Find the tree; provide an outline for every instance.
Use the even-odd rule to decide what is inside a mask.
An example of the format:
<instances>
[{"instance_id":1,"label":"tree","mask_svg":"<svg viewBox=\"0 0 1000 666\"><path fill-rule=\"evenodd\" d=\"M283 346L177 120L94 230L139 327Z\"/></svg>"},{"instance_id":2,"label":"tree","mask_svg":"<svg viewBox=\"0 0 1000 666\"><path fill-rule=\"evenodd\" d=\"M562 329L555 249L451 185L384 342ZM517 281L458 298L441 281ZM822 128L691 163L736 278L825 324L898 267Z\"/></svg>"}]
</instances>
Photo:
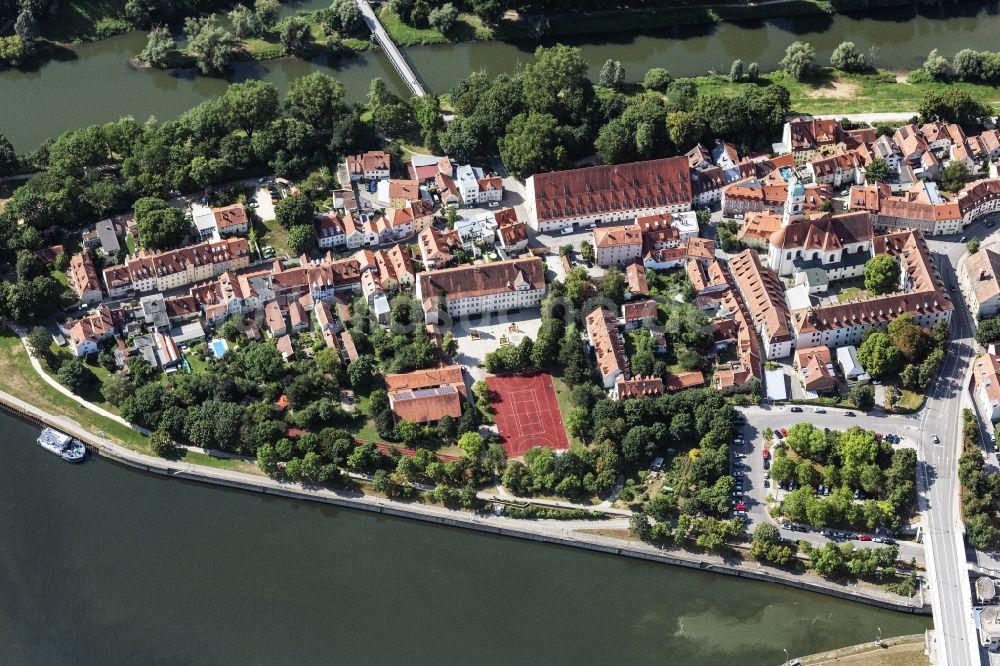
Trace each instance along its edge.
<instances>
[{"instance_id":1,"label":"tree","mask_svg":"<svg viewBox=\"0 0 1000 666\"><path fill-rule=\"evenodd\" d=\"M213 15L201 18L189 17L185 20L184 29L188 37L187 51L192 54L196 60L198 70L203 74L218 75L225 72L234 58L238 47L237 39L228 31L218 25L217 18Z\"/></svg>"},{"instance_id":2,"label":"tree","mask_svg":"<svg viewBox=\"0 0 1000 666\"><path fill-rule=\"evenodd\" d=\"M667 88L673 80L669 72L663 68L655 67L648 70L645 75L643 81L643 85L645 89L660 92L665 92Z\"/></svg>"},{"instance_id":3,"label":"tree","mask_svg":"<svg viewBox=\"0 0 1000 666\"><path fill-rule=\"evenodd\" d=\"M129 397L135 393L136 387L129 375L122 373L116 373L111 375L102 383L100 391L102 396L111 404L117 406L121 406Z\"/></svg>"},{"instance_id":4,"label":"tree","mask_svg":"<svg viewBox=\"0 0 1000 666\"><path fill-rule=\"evenodd\" d=\"M593 85L588 75L588 67L580 49L562 45L557 45L550 48L538 47L535 52L535 61L528 65L520 78L524 101L530 114L551 115L558 124L564 124L571 127L578 126L585 121L594 98Z\"/></svg>"},{"instance_id":5,"label":"tree","mask_svg":"<svg viewBox=\"0 0 1000 666\"><path fill-rule=\"evenodd\" d=\"M880 295L894 292L899 290L899 282L901 271L900 265L894 257L882 254L878 255L867 261L865 268L865 288L873 295Z\"/></svg>"},{"instance_id":6,"label":"tree","mask_svg":"<svg viewBox=\"0 0 1000 666\"><path fill-rule=\"evenodd\" d=\"M758 81L760 74L760 70L758 62L751 62L748 66L747 71L749 81Z\"/></svg>"},{"instance_id":7,"label":"tree","mask_svg":"<svg viewBox=\"0 0 1000 666\"><path fill-rule=\"evenodd\" d=\"M892 339L887 333L879 331L873 331L864 340L858 350L858 358L865 370L873 377L878 378L893 375L902 367L903 355L895 345Z\"/></svg>"},{"instance_id":8,"label":"tree","mask_svg":"<svg viewBox=\"0 0 1000 666\"><path fill-rule=\"evenodd\" d=\"M353 0L335 0L330 8L332 27L343 36L348 36L358 34L365 25L363 19L362 15L357 3Z\"/></svg>"},{"instance_id":9,"label":"tree","mask_svg":"<svg viewBox=\"0 0 1000 666\"><path fill-rule=\"evenodd\" d=\"M815 51L812 46L805 42L797 41L789 45L782 60L779 62L779 66L787 72L792 77L799 81L806 80L811 75L815 56Z\"/></svg>"},{"instance_id":10,"label":"tree","mask_svg":"<svg viewBox=\"0 0 1000 666\"><path fill-rule=\"evenodd\" d=\"M32 328L26 338L28 348L32 355L37 358L51 368L53 358L50 346L52 342L52 335L43 327L37 326Z\"/></svg>"},{"instance_id":11,"label":"tree","mask_svg":"<svg viewBox=\"0 0 1000 666\"><path fill-rule=\"evenodd\" d=\"M138 55L139 60L156 67L163 67L167 66L171 54L176 48L176 43L171 34L169 29L165 26L158 26L153 28L149 34L148 40L146 46Z\"/></svg>"},{"instance_id":12,"label":"tree","mask_svg":"<svg viewBox=\"0 0 1000 666\"><path fill-rule=\"evenodd\" d=\"M178 448L168 432L161 429L157 429L150 435L149 440L150 447L154 455L166 458L175 455L178 450Z\"/></svg>"},{"instance_id":13,"label":"tree","mask_svg":"<svg viewBox=\"0 0 1000 666\"><path fill-rule=\"evenodd\" d=\"M990 550L997 544L1000 534L988 515L984 513L978 513L966 519L966 526L969 543L978 550Z\"/></svg>"},{"instance_id":14,"label":"tree","mask_svg":"<svg viewBox=\"0 0 1000 666\"><path fill-rule=\"evenodd\" d=\"M974 81L980 77L982 65L982 56L975 50L966 48L957 52L953 60L953 67L956 75L961 79L967 81Z\"/></svg>"},{"instance_id":15,"label":"tree","mask_svg":"<svg viewBox=\"0 0 1000 666\"><path fill-rule=\"evenodd\" d=\"M299 16L293 15L285 20L281 27L279 38L280 42L287 52L293 55L302 55L305 51L309 41L310 29L308 22Z\"/></svg>"},{"instance_id":16,"label":"tree","mask_svg":"<svg viewBox=\"0 0 1000 666\"><path fill-rule=\"evenodd\" d=\"M14 25L16 35L22 39L25 43L29 44L33 42L41 36L39 24L30 4L24 3L22 9L18 15Z\"/></svg>"},{"instance_id":17,"label":"tree","mask_svg":"<svg viewBox=\"0 0 1000 666\"><path fill-rule=\"evenodd\" d=\"M933 49L929 54L922 67L928 75L935 79L941 79L946 78L949 72L949 64L946 58L940 54L937 49Z\"/></svg>"},{"instance_id":18,"label":"tree","mask_svg":"<svg viewBox=\"0 0 1000 666\"><path fill-rule=\"evenodd\" d=\"M444 34L448 34L453 29L457 22L459 14L458 10L451 2L447 2L441 6L430 11L428 18L429 25L437 29Z\"/></svg>"},{"instance_id":19,"label":"tree","mask_svg":"<svg viewBox=\"0 0 1000 666\"><path fill-rule=\"evenodd\" d=\"M315 130L330 130L335 123L346 111L344 103L344 85L324 73L316 71L292 80L285 98L285 106L293 117L306 123Z\"/></svg>"},{"instance_id":20,"label":"tree","mask_svg":"<svg viewBox=\"0 0 1000 666\"><path fill-rule=\"evenodd\" d=\"M512 174L519 178L541 172L553 170L566 161L566 150L561 144L560 130L556 118L551 115L533 112L528 114L520 114L511 120L500 143L500 155L505 165Z\"/></svg>"},{"instance_id":21,"label":"tree","mask_svg":"<svg viewBox=\"0 0 1000 666\"><path fill-rule=\"evenodd\" d=\"M979 251L979 247L980 243L978 238L973 237L969 239L965 245L965 249L969 251L969 254L974 254Z\"/></svg>"},{"instance_id":22,"label":"tree","mask_svg":"<svg viewBox=\"0 0 1000 666\"><path fill-rule=\"evenodd\" d=\"M943 190L951 192L959 192L964 186L968 178L968 170L966 166L962 161L954 160L941 171L938 180L939 184Z\"/></svg>"},{"instance_id":23,"label":"tree","mask_svg":"<svg viewBox=\"0 0 1000 666\"><path fill-rule=\"evenodd\" d=\"M881 183L886 182L888 175L888 166L886 162L883 158L877 158L869 163L865 171L866 181L869 183Z\"/></svg>"},{"instance_id":24,"label":"tree","mask_svg":"<svg viewBox=\"0 0 1000 666\"><path fill-rule=\"evenodd\" d=\"M624 67L621 62L613 59L608 59L604 64L600 72L599 82L601 86L614 90L620 90L624 83L625 77Z\"/></svg>"},{"instance_id":25,"label":"tree","mask_svg":"<svg viewBox=\"0 0 1000 666\"><path fill-rule=\"evenodd\" d=\"M851 389L849 396L852 403L859 409L863 411L869 411L874 408L875 400L875 394L874 387L868 384L859 384Z\"/></svg>"},{"instance_id":26,"label":"tree","mask_svg":"<svg viewBox=\"0 0 1000 666\"><path fill-rule=\"evenodd\" d=\"M291 229L297 226L306 225L311 227L315 214L315 207L312 201L302 194L285 197L275 207L275 218L280 225L287 229Z\"/></svg>"},{"instance_id":27,"label":"tree","mask_svg":"<svg viewBox=\"0 0 1000 666\"><path fill-rule=\"evenodd\" d=\"M228 14L235 36L242 39L263 33L263 27L257 14L243 4L237 4L232 11Z\"/></svg>"},{"instance_id":28,"label":"tree","mask_svg":"<svg viewBox=\"0 0 1000 666\"><path fill-rule=\"evenodd\" d=\"M458 439L458 445L467 456L473 460L477 460L483 451L485 444L484 438L477 432L466 432Z\"/></svg>"},{"instance_id":29,"label":"tree","mask_svg":"<svg viewBox=\"0 0 1000 666\"><path fill-rule=\"evenodd\" d=\"M427 94L422 96L410 98L413 109L413 114L420 128L422 144L430 150L436 150L439 146L439 136L445 129L445 124L441 112L440 102L436 95ZM449 212L455 210L449 208Z\"/></svg>"},{"instance_id":30,"label":"tree","mask_svg":"<svg viewBox=\"0 0 1000 666\"><path fill-rule=\"evenodd\" d=\"M651 528L648 517L643 511L636 511L631 514L629 521L629 529L631 534L643 541L649 540L651 533Z\"/></svg>"},{"instance_id":31,"label":"tree","mask_svg":"<svg viewBox=\"0 0 1000 666\"><path fill-rule=\"evenodd\" d=\"M868 64L865 56L858 51L854 43L849 41L845 41L838 45L832 53L830 63L832 67L847 72L857 72L862 71L868 68Z\"/></svg>"},{"instance_id":32,"label":"tree","mask_svg":"<svg viewBox=\"0 0 1000 666\"><path fill-rule=\"evenodd\" d=\"M348 365L347 373L349 381L353 389L363 392L367 392L381 383L382 376L379 370L377 360L372 356L367 354L360 356Z\"/></svg>"},{"instance_id":33,"label":"tree","mask_svg":"<svg viewBox=\"0 0 1000 666\"><path fill-rule=\"evenodd\" d=\"M668 114L666 121L670 141L680 150L689 149L699 142L705 133L706 129L703 120L696 112L675 111Z\"/></svg>"},{"instance_id":34,"label":"tree","mask_svg":"<svg viewBox=\"0 0 1000 666\"><path fill-rule=\"evenodd\" d=\"M289 252L293 255L300 255L305 254L316 248L316 242L315 233L311 225L298 225L288 230L287 244Z\"/></svg>"},{"instance_id":35,"label":"tree","mask_svg":"<svg viewBox=\"0 0 1000 666\"><path fill-rule=\"evenodd\" d=\"M278 0L256 0L254 6L254 12L260 24L262 31L271 31L275 26L279 17L281 7Z\"/></svg>"},{"instance_id":36,"label":"tree","mask_svg":"<svg viewBox=\"0 0 1000 666\"><path fill-rule=\"evenodd\" d=\"M98 381L96 376L85 364L82 360L73 358L65 361L61 364L57 373L57 379L73 393L79 395L96 386Z\"/></svg>"},{"instance_id":37,"label":"tree","mask_svg":"<svg viewBox=\"0 0 1000 666\"><path fill-rule=\"evenodd\" d=\"M134 218L143 247L154 250L175 248L182 244L189 234L191 227L191 223L181 209L168 206L162 199L147 197L136 201L133 206Z\"/></svg>"},{"instance_id":38,"label":"tree","mask_svg":"<svg viewBox=\"0 0 1000 666\"><path fill-rule=\"evenodd\" d=\"M601 295L611 301L620 306L624 301L624 293L627 287L627 283L624 273L616 267L609 267L604 276L601 285Z\"/></svg>"},{"instance_id":39,"label":"tree","mask_svg":"<svg viewBox=\"0 0 1000 666\"><path fill-rule=\"evenodd\" d=\"M735 59L731 65L729 77L731 81L735 82L739 82L743 77L743 63L741 59Z\"/></svg>"}]
</instances>

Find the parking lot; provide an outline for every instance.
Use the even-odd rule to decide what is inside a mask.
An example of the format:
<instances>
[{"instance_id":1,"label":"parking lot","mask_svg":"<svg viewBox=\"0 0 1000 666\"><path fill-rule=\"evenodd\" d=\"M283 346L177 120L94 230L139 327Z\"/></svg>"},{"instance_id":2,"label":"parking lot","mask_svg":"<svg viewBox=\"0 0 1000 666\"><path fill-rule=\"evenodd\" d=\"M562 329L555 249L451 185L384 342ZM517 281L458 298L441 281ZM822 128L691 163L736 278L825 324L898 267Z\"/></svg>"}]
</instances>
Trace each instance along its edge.
<instances>
[{"instance_id":1,"label":"parking lot","mask_svg":"<svg viewBox=\"0 0 1000 666\"><path fill-rule=\"evenodd\" d=\"M846 415L852 411L833 408L777 406L765 409L757 407L741 410L747 421L739 425L732 449L733 473L742 475L736 479L740 489L733 501L746 507L746 517L751 534L756 523L770 522L779 526L782 537L795 541L804 540L818 547L831 540L838 541L851 540L856 547L884 547L875 541L853 539L857 535L841 530L828 530L826 535L822 529L795 525L771 517L767 510L767 498L771 496L778 503L786 492L769 480L770 451L765 461L763 431L770 426L774 432L801 422L810 422L817 427L844 430L854 425L899 437L898 443L893 443L894 448L906 447L915 448L915 442L910 431L916 432L917 424L896 416L890 422L886 417L869 414ZM923 548L921 544L910 541L899 540L900 559L914 557L923 562ZM803 411L792 412L793 407ZM838 538L837 532L846 535ZM875 537L874 533L865 536Z\"/></svg>"}]
</instances>

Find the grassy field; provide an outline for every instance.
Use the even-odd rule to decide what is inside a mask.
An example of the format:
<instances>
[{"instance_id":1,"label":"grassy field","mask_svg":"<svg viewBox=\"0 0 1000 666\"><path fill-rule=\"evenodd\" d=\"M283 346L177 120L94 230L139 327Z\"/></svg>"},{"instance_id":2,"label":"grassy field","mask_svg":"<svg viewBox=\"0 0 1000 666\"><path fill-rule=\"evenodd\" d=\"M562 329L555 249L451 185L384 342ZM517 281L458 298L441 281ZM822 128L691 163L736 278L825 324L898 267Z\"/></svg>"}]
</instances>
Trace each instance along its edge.
<instances>
[{"instance_id":1,"label":"grassy field","mask_svg":"<svg viewBox=\"0 0 1000 666\"><path fill-rule=\"evenodd\" d=\"M897 410L909 412L914 412L920 408L925 398L925 394L900 388L900 398L896 406Z\"/></svg>"},{"instance_id":2,"label":"grassy field","mask_svg":"<svg viewBox=\"0 0 1000 666\"><path fill-rule=\"evenodd\" d=\"M841 73L827 69L815 82L798 82L781 71L762 75L759 85L779 84L789 89L793 111L821 115L886 112L916 112L925 93L957 88L964 90L977 100L993 104L1000 103L1000 88L992 86L957 82L942 83L938 82L913 84L906 82L905 77L883 71L877 74L858 75ZM724 94L733 94L746 83L735 83L723 76L708 75L694 78L700 92L716 92Z\"/></svg>"},{"instance_id":3,"label":"grassy field","mask_svg":"<svg viewBox=\"0 0 1000 666\"><path fill-rule=\"evenodd\" d=\"M460 11L456 27L447 35L435 28L420 28L408 25L402 21L401 17L386 5L380 11L379 16L386 30L399 46L408 47L421 45L442 44L465 41L487 41L515 35L505 35L485 25L480 18L473 14Z\"/></svg>"},{"instance_id":4,"label":"grassy field","mask_svg":"<svg viewBox=\"0 0 1000 666\"><path fill-rule=\"evenodd\" d=\"M562 378L553 375L552 380L556 395L558 405L564 424L573 408L570 399L570 395L571 389ZM585 444L567 430L567 436L570 442L572 448L584 448Z\"/></svg>"},{"instance_id":5,"label":"grassy field","mask_svg":"<svg viewBox=\"0 0 1000 666\"><path fill-rule=\"evenodd\" d=\"M288 235L287 230L278 223L276 219L267 221L259 221L255 222L255 228L257 233L258 243L261 248L267 245L273 246L278 256L287 255L288 251L287 241Z\"/></svg>"}]
</instances>

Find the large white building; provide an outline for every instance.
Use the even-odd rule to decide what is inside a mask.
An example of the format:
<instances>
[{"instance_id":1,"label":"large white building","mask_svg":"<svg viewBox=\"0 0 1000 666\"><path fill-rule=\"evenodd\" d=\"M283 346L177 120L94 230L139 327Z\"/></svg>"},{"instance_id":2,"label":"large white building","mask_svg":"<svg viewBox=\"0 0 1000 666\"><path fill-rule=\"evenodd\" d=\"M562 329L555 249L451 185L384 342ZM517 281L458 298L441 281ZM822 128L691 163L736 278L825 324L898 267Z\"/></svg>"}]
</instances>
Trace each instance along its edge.
<instances>
[{"instance_id":1,"label":"large white building","mask_svg":"<svg viewBox=\"0 0 1000 666\"><path fill-rule=\"evenodd\" d=\"M564 171L536 174L528 178L526 183L528 216L527 223L537 232L547 233L567 227L604 222L632 220L639 217L690 210L692 201L691 174L687 157L674 157L627 164L590 167Z\"/></svg>"},{"instance_id":2,"label":"large white building","mask_svg":"<svg viewBox=\"0 0 1000 666\"><path fill-rule=\"evenodd\" d=\"M538 257L524 258L421 272L417 274L416 297L423 307L427 323L440 323L444 312L453 319L461 317L539 306L546 290L544 261Z\"/></svg>"},{"instance_id":3,"label":"large white building","mask_svg":"<svg viewBox=\"0 0 1000 666\"><path fill-rule=\"evenodd\" d=\"M976 320L996 316L1000 310L1000 254L990 249L983 248L967 258L959 274L959 280L963 294Z\"/></svg>"}]
</instances>

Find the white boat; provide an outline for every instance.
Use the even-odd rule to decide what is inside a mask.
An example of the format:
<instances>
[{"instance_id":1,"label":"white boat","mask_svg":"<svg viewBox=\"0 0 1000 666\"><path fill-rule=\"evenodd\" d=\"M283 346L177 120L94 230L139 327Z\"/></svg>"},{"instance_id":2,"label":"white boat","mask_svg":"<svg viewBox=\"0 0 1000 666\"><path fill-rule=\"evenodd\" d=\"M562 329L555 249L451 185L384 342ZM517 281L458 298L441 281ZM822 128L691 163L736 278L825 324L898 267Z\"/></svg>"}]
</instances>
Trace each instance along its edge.
<instances>
[{"instance_id":1,"label":"white boat","mask_svg":"<svg viewBox=\"0 0 1000 666\"><path fill-rule=\"evenodd\" d=\"M65 434L50 428L46 427L41 433L37 441L41 447L59 456L63 459L69 462L82 462L86 455L86 450L83 444L79 441Z\"/></svg>"}]
</instances>

